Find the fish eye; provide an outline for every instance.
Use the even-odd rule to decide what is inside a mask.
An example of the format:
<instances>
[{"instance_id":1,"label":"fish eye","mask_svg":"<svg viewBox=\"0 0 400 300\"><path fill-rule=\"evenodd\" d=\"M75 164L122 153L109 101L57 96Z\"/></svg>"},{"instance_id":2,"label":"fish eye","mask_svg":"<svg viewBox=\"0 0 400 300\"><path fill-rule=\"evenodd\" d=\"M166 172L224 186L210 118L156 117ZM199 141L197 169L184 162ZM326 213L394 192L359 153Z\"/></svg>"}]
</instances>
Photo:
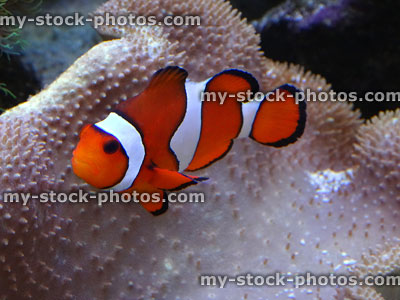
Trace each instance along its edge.
<instances>
[{"instance_id":1,"label":"fish eye","mask_svg":"<svg viewBox=\"0 0 400 300\"><path fill-rule=\"evenodd\" d=\"M116 152L119 148L119 142L115 140L113 140L106 142L103 146L103 148L104 152L108 154L112 154Z\"/></svg>"}]
</instances>

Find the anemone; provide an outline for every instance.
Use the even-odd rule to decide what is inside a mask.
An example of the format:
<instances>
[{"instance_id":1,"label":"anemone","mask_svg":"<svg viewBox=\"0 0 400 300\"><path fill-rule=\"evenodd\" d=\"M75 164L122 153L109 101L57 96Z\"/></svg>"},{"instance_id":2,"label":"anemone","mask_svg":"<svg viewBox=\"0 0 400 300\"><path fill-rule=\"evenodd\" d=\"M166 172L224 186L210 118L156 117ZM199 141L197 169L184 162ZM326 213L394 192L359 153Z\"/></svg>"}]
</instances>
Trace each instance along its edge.
<instances>
[{"instance_id":1,"label":"anemone","mask_svg":"<svg viewBox=\"0 0 400 300\"><path fill-rule=\"evenodd\" d=\"M83 203L70 205L59 203L40 203L32 199L27 205L0 202L0 298L11 299L293 299L382 299L380 293L370 287L307 287L296 289L290 287L251 287L216 289L198 286L198 276L202 274L222 274L233 275L248 272L267 274L277 271L294 274L311 271L317 274L338 273L347 275L386 274L398 269L400 265L399 187L399 150L400 112L384 114L365 125L349 104L331 101L308 103L308 121L303 137L296 143L283 149L266 148L249 140L238 141L224 159L195 175L211 177L211 181L187 190L205 192L206 203L172 204L167 214L154 218L138 205ZM83 124L100 121L119 103L141 92L154 72L167 65L178 65L187 69L192 80L205 79L226 68L235 67L249 71L257 77L264 92L287 82L316 91L329 91L330 87L322 77L305 71L301 67L270 61L259 50L259 38L254 31L227 2L216 0L180 0L146 1L110 0L96 12L148 14L192 14L202 16L202 24L198 28L182 27L101 27L100 31L115 38L98 44L81 57L55 81L30 100L4 113L0 118L0 190L5 191L36 194L47 191L72 192L79 190L91 191L90 187L72 173L70 160Z\"/></svg>"}]
</instances>

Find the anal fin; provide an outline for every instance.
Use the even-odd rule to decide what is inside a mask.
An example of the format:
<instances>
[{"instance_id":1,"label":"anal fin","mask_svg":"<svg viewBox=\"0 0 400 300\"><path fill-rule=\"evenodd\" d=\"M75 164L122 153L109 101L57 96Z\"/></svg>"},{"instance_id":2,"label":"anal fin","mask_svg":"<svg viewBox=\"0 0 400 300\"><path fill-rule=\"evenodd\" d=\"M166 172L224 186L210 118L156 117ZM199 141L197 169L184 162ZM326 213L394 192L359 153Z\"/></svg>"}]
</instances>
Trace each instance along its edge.
<instances>
[{"instance_id":1,"label":"anal fin","mask_svg":"<svg viewBox=\"0 0 400 300\"><path fill-rule=\"evenodd\" d=\"M143 208L144 208L149 212L155 216L161 215L162 214L167 211L168 207L168 200L165 191L159 189L151 188L153 189L148 189L144 192L145 191L141 191L140 193L145 193L151 196L149 197L151 198L145 197L147 198L141 197L143 196L139 194L140 199L146 199L146 201L139 201Z\"/></svg>"}]
</instances>

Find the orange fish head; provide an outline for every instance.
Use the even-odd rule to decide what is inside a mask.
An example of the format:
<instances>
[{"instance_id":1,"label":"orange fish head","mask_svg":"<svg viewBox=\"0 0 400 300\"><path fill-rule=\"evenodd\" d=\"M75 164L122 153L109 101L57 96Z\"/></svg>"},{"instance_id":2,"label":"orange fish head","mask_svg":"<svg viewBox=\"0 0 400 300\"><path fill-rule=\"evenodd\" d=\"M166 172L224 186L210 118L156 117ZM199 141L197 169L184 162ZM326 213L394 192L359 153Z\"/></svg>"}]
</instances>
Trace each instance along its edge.
<instances>
[{"instance_id":1,"label":"orange fish head","mask_svg":"<svg viewBox=\"0 0 400 300\"><path fill-rule=\"evenodd\" d=\"M128 168L128 157L120 142L112 135L105 132L93 125L86 125L82 130L80 134L80 140L73 152L72 163L72 167L75 174L86 182L95 187L101 189L112 187L122 180Z\"/></svg>"}]
</instances>

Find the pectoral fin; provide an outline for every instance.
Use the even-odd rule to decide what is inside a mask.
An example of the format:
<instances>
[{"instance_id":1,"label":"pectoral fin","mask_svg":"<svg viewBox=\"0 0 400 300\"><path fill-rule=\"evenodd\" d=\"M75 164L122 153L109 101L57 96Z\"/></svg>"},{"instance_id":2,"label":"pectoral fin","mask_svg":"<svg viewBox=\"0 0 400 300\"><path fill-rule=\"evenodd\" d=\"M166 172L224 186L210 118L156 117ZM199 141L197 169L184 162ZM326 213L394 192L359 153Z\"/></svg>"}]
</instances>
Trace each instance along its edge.
<instances>
[{"instance_id":1,"label":"pectoral fin","mask_svg":"<svg viewBox=\"0 0 400 300\"><path fill-rule=\"evenodd\" d=\"M203 181L209 178L207 178L194 176L190 176L182 174L178 172L159 168L153 168L154 175L150 183L155 187L162 190L177 190L182 189L188 186L196 184L200 181Z\"/></svg>"}]
</instances>

